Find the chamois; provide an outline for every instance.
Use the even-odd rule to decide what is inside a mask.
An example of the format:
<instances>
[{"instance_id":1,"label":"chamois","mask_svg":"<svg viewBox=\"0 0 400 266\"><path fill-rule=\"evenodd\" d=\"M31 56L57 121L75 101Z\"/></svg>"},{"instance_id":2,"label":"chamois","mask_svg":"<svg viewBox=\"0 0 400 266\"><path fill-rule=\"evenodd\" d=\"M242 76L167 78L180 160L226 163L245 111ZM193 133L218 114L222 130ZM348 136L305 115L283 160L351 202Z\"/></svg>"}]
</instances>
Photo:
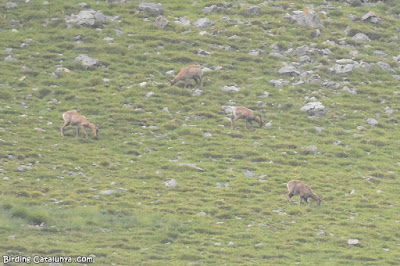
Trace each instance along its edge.
<instances>
[{"instance_id":1,"label":"chamois","mask_svg":"<svg viewBox=\"0 0 400 266\"><path fill-rule=\"evenodd\" d=\"M253 121L253 120L259 124L260 128L262 127L263 123L261 116L257 117L252 110L242 106L238 106L233 108L233 114L231 122L231 126L232 130L234 129L234 125L237 120L240 119L245 119L245 126L247 130L247 125L248 121L251 125L251 121Z\"/></svg>"},{"instance_id":2,"label":"chamois","mask_svg":"<svg viewBox=\"0 0 400 266\"><path fill-rule=\"evenodd\" d=\"M311 190L310 186L299 180L290 180L292 181L288 182L287 187L289 191L287 194L288 202L291 203L291 197L295 195L299 195L300 197L300 201L299 205L301 205L302 200L304 199L307 204L307 199L311 197L313 199L317 202L319 206L322 199L322 198L318 196Z\"/></svg>"},{"instance_id":3,"label":"chamois","mask_svg":"<svg viewBox=\"0 0 400 266\"><path fill-rule=\"evenodd\" d=\"M82 115L75 111L68 111L62 114L62 116L64 120L64 123L61 128L61 136L64 136L64 128L69 125L74 126L76 126L77 132L77 136L79 136L79 130L82 129L84 130L87 139L88 135L85 128L86 127L90 127L95 135L96 139L98 139L98 131L99 129L94 124L89 122L86 117Z\"/></svg>"},{"instance_id":4,"label":"chamois","mask_svg":"<svg viewBox=\"0 0 400 266\"><path fill-rule=\"evenodd\" d=\"M203 73L201 69L200 65L190 65L185 67L184 67L174 79L170 81L171 85L171 86L175 84L179 81L181 80L185 82L185 88L186 88L188 84L190 79L194 79L196 83L197 86L200 80L200 85L202 89L203 84L202 75Z\"/></svg>"}]
</instances>

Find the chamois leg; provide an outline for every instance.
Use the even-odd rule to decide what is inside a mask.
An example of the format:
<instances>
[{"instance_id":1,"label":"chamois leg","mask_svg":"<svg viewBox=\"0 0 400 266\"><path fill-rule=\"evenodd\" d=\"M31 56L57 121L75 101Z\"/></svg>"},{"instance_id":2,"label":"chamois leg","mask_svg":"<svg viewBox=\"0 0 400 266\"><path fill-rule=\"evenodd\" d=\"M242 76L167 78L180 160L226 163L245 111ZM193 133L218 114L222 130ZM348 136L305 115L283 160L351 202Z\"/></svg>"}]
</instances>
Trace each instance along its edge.
<instances>
[{"instance_id":1,"label":"chamois leg","mask_svg":"<svg viewBox=\"0 0 400 266\"><path fill-rule=\"evenodd\" d=\"M87 139L88 137L88 135L86 130L84 126L81 126L81 128L84 132Z\"/></svg>"},{"instance_id":2,"label":"chamois leg","mask_svg":"<svg viewBox=\"0 0 400 266\"><path fill-rule=\"evenodd\" d=\"M203 81L201 76L199 76L200 82L200 88L203 88Z\"/></svg>"},{"instance_id":3,"label":"chamois leg","mask_svg":"<svg viewBox=\"0 0 400 266\"><path fill-rule=\"evenodd\" d=\"M300 195L300 200L299 205L301 205L303 197L301 196Z\"/></svg>"},{"instance_id":4,"label":"chamois leg","mask_svg":"<svg viewBox=\"0 0 400 266\"><path fill-rule=\"evenodd\" d=\"M77 131L76 137L79 137L80 126L77 126L76 129L76 133Z\"/></svg>"},{"instance_id":5,"label":"chamois leg","mask_svg":"<svg viewBox=\"0 0 400 266\"><path fill-rule=\"evenodd\" d=\"M69 122L65 121L62 127L61 128L61 136L64 136L64 128L69 125Z\"/></svg>"},{"instance_id":6,"label":"chamois leg","mask_svg":"<svg viewBox=\"0 0 400 266\"><path fill-rule=\"evenodd\" d=\"M233 117L232 116L231 123L231 129L233 130L234 129L234 125L235 123L238 119L239 118Z\"/></svg>"},{"instance_id":7,"label":"chamois leg","mask_svg":"<svg viewBox=\"0 0 400 266\"><path fill-rule=\"evenodd\" d=\"M294 195L289 191L287 194L287 196L289 204L291 204L291 197Z\"/></svg>"},{"instance_id":8,"label":"chamois leg","mask_svg":"<svg viewBox=\"0 0 400 266\"><path fill-rule=\"evenodd\" d=\"M194 79L194 80L196 84L196 87L198 87L199 81L197 76L192 78Z\"/></svg>"}]
</instances>

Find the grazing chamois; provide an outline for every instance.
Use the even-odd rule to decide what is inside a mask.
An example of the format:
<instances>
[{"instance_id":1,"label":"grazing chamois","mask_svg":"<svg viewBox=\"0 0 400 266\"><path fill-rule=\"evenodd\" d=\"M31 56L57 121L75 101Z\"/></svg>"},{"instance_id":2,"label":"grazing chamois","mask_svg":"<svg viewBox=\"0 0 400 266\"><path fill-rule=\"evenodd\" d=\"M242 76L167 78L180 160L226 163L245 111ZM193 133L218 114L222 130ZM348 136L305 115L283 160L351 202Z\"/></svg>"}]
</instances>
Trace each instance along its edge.
<instances>
[{"instance_id":1,"label":"grazing chamois","mask_svg":"<svg viewBox=\"0 0 400 266\"><path fill-rule=\"evenodd\" d=\"M287 187L289 191L287 194L288 202L291 203L291 197L295 195L299 195L300 197L300 201L299 205L301 205L302 200L304 199L307 204L307 199L310 198L314 199L317 203L319 205L320 205L322 198L318 196L311 190L310 186L299 180L290 180L292 181L288 182Z\"/></svg>"},{"instance_id":2,"label":"grazing chamois","mask_svg":"<svg viewBox=\"0 0 400 266\"><path fill-rule=\"evenodd\" d=\"M261 116L257 117L252 110L242 106L237 106L239 107L234 107L232 112L233 114L231 122L231 126L232 130L234 129L234 125L237 120L241 119L245 119L245 126L247 130L247 123L251 123L253 120L259 124L260 128L262 127L263 123Z\"/></svg>"},{"instance_id":3,"label":"grazing chamois","mask_svg":"<svg viewBox=\"0 0 400 266\"><path fill-rule=\"evenodd\" d=\"M171 82L171 86L175 84L179 81L181 80L185 82L185 88L186 88L188 84L190 79L194 79L197 86L200 82L201 89L203 85L203 82L202 77L203 73L200 65L190 65L185 67L184 67L174 79L169 82Z\"/></svg>"},{"instance_id":4,"label":"grazing chamois","mask_svg":"<svg viewBox=\"0 0 400 266\"><path fill-rule=\"evenodd\" d=\"M64 120L64 123L61 128L61 136L64 136L64 128L69 125L74 126L76 126L77 130L77 136L79 136L79 130L82 129L84 130L87 139L88 135L85 128L86 127L90 127L95 135L96 139L98 139L98 131L99 129L94 124L89 122L86 117L82 115L75 111L68 111L62 114L62 116Z\"/></svg>"}]
</instances>

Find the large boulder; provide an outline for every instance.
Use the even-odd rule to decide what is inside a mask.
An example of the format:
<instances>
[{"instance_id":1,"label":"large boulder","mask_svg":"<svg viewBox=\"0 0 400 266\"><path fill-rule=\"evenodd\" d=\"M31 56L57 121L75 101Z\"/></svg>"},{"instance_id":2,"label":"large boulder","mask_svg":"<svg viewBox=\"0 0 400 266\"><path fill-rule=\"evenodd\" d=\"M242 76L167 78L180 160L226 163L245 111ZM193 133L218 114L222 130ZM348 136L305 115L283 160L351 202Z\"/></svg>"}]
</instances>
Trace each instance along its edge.
<instances>
[{"instance_id":1,"label":"large boulder","mask_svg":"<svg viewBox=\"0 0 400 266\"><path fill-rule=\"evenodd\" d=\"M140 3L138 6L137 10L140 12L144 12L151 16L158 16L163 15L165 11L163 5L159 3Z\"/></svg>"},{"instance_id":2,"label":"large boulder","mask_svg":"<svg viewBox=\"0 0 400 266\"><path fill-rule=\"evenodd\" d=\"M363 33L358 33L356 34L351 38L355 41L362 42L367 42L371 41L368 36Z\"/></svg>"},{"instance_id":3,"label":"large boulder","mask_svg":"<svg viewBox=\"0 0 400 266\"><path fill-rule=\"evenodd\" d=\"M214 25L214 22L207 18L202 18L200 19L195 22L194 21L194 26L198 27L196 28L201 28L208 27Z\"/></svg>"},{"instance_id":4,"label":"large boulder","mask_svg":"<svg viewBox=\"0 0 400 266\"><path fill-rule=\"evenodd\" d=\"M322 22L320 21L315 12L313 12L293 11L292 14L287 14L285 15L285 19L286 19L292 24L296 23L302 26L314 28L319 28L324 26Z\"/></svg>"},{"instance_id":5,"label":"large boulder","mask_svg":"<svg viewBox=\"0 0 400 266\"><path fill-rule=\"evenodd\" d=\"M119 17L118 16L114 17L106 16L100 11L96 11L92 9L88 9L90 10L83 10L81 11L77 14L71 14L70 16L66 16L65 19L68 28L69 28L73 25L81 26L86 27L96 27L103 26L104 23L108 20L116 22Z\"/></svg>"},{"instance_id":6,"label":"large boulder","mask_svg":"<svg viewBox=\"0 0 400 266\"><path fill-rule=\"evenodd\" d=\"M77 62L81 62L83 66L85 66L87 68L92 68L101 65L98 59L92 58L90 57L86 54L80 54L79 56L75 58L76 63Z\"/></svg>"},{"instance_id":7,"label":"large boulder","mask_svg":"<svg viewBox=\"0 0 400 266\"><path fill-rule=\"evenodd\" d=\"M315 118L324 116L327 112L326 108L322 104L321 102L310 102L308 103L299 110L302 111L307 112L308 116L311 118Z\"/></svg>"}]
</instances>

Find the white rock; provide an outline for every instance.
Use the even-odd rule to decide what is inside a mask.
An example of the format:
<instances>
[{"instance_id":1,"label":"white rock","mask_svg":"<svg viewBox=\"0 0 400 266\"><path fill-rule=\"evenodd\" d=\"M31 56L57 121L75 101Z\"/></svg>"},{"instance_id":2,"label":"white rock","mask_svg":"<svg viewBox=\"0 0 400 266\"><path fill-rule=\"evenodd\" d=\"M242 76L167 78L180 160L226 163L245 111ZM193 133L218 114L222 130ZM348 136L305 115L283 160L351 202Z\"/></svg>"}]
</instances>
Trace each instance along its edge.
<instances>
[{"instance_id":1,"label":"white rock","mask_svg":"<svg viewBox=\"0 0 400 266\"><path fill-rule=\"evenodd\" d=\"M178 184L175 179L171 179L171 180L164 182L165 186L169 188L176 188L174 187L178 186Z\"/></svg>"},{"instance_id":2,"label":"white rock","mask_svg":"<svg viewBox=\"0 0 400 266\"><path fill-rule=\"evenodd\" d=\"M348 245L358 245L359 244L359 240L357 239L349 239L348 241Z\"/></svg>"}]
</instances>

